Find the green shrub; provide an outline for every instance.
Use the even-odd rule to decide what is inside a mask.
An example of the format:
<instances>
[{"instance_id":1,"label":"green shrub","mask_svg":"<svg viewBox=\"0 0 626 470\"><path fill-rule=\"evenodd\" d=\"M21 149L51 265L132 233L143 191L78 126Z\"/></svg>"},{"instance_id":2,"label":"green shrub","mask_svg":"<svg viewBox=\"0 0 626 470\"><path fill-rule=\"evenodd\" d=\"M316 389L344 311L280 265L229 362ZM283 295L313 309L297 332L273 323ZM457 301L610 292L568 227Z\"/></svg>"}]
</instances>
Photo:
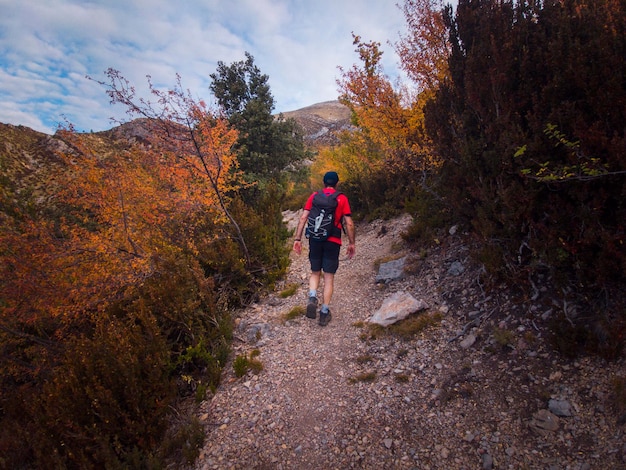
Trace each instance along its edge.
<instances>
[{"instance_id":1,"label":"green shrub","mask_svg":"<svg viewBox=\"0 0 626 470\"><path fill-rule=\"evenodd\" d=\"M233 362L233 367L236 377L242 377L248 373L249 367L249 358L245 355L237 355Z\"/></svg>"},{"instance_id":2,"label":"green shrub","mask_svg":"<svg viewBox=\"0 0 626 470\"><path fill-rule=\"evenodd\" d=\"M227 360L233 326L228 315L220 313L214 302L213 285L194 261L179 253L170 257L165 254L154 261L154 273L139 286L134 286L121 293L117 302L77 317L39 323L38 336L43 333L51 339L44 343L26 340L37 336L23 336L20 344L14 341L3 341L3 349L38 366L38 374L25 375L15 370L12 376L1 378L3 401L0 417L0 452L3 466L10 468L163 468L168 455L160 449L175 405L185 395L201 400L209 388L214 389L219 382L221 369Z\"/></svg>"},{"instance_id":3,"label":"green shrub","mask_svg":"<svg viewBox=\"0 0 626 470\"><path fill-rule=\"evenodd\" d=\"M40 425L40 432L28 441L32 444L33 463L50 463L51 454L56 465L83 468L105 467L118 468L141 460L142 466L158 446L166 428L169 406L175 395L174 384L169 374L169 352L164 341L150 320L136 317L128 319L96 318L93 337L79 336L68 343L63 363L55 369L49 381L43 386L42 393L34 399L32 420Z\"/></svg>"},{"instance_id":4,"label":"green shrub","mask_svg":"<svg viewBox=\"0 0 626 470\"><path fill-rule=\"evenodd\" d=\"M436 197L433 193L421 190L416 193L411 199L407 201L406 211L413 216L414 221L403 236L406 241L417 243L431 244L434 239L438 237L443 228L452 223L452 217L451 212L445 204L443 199Z\"/></svg>"},{"instance_id":5,"label":"green shrub","mask_svg":"<svg viewBox=\"0 0 626 470\"><path fill-rule=\"evenodd\" d=\"M493 335L495 340L499 345L504 347L512 345L515 339L514 333L509 330L504 329L496 327L493 330Z\"/></svg>"},{"instance_id":6,"label":"green shrub","mask_svg":"<svg viewBox=\"0 0 626 470\"><path fill-rule=\"evenodd\" d=\"M168 431L161 447L162 453L167 456L166 460L169 464L169 467L181 468L193 464L196 460L199 454L205 439L205 431L197 416L196 417L191 409L189 412L176 415L176 419L171 421L168 427Z\"/></svg>"}]
</instances>

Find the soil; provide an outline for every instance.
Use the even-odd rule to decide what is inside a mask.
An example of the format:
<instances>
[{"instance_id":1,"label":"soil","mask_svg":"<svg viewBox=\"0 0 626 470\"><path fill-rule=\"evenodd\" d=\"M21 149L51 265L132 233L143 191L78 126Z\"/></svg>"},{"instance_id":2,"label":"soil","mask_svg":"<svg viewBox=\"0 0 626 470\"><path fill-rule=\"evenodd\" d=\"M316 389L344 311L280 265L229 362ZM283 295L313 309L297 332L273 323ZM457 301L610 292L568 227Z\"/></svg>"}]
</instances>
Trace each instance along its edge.
<instances>
[{"instance_id":1,"label":"soil","mask_svg":"<svg viewBox=\"0 0 626 470\"><path fill-rule=\"evenodd\" d=\"M484 269L470 258L467 234L448 235L432 248L419 253L410 252L400 235L412 222L408 216L357 225L357 254L352 260L346 259L343 248L331 306L332 320L326 328L305 317L303 308L295 318L287 319L295 307L305 307L309 270L306 245L300 257L292 252L289 273L274 293L239 314L233 357L255 354L263 369L237 378L231 363L226 367L221 387L201 405L200 418L206 429L206 441L195 464L196 469L500 469L626 469L625 406L626 367L624 355L610 362L591 356L572 359L559 356L552 346L549 324L560 307L537 281L537 292L530 300L513 294L508 286L482 286ZM430 319L425 328L409 335L373 328L367 321L394 292L407 292L430 307L402 322L406 326L420 318ZM376 284L377 267L383 262L408 257L404 277L388 283ZM296 284L296 294L283 298L280 293ZM292 225L298 213L289 216Z\"/></svg>"}]
</instances>

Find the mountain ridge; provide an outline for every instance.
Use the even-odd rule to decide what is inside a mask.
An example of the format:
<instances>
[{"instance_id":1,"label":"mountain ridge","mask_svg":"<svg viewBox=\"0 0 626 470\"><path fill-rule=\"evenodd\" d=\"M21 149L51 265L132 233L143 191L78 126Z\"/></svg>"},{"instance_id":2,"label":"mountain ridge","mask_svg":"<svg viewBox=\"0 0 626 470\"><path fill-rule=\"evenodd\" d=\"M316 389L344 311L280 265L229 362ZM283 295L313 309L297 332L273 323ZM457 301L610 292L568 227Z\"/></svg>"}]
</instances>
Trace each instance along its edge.
<instances>
[{"instance_id":1,"label":"mountain ridge","mask_svg":"<svg viewBox=\"0 0 626 470\"><path fill-rule=\"evenodd\" d=\"M279 113L274 115L276 119L294 119L303 129L305 143L312 145L330 145L338 143L337 133L351 128L351 113L348 107L336 100L316 103L299 109ZM145 139L146 133L145 118L137 118L102 131L92 132L97 135L111 135L115 137L130 137L141 140ZM0 135L6 138L10 133L12 141L18 133L23 133L29 142L35 141L50 141L49 139L57 135L57 133L49 134L34 130L26 126L6 123L0 123Z\"/></svg>"}]
</instances>

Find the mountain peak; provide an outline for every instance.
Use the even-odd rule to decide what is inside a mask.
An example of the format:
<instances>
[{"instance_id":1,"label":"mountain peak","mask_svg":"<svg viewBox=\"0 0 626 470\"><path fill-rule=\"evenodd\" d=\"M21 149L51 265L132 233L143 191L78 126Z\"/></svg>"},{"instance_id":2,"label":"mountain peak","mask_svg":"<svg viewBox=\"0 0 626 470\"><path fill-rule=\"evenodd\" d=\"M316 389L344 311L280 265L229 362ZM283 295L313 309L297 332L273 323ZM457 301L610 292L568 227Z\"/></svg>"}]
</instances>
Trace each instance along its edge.
<instances>
[{"instance_id":1,"label":"mountain peak","mask_svg":"<svg viewBox=\"0 0 626 470\"><path fill-rule=\"evenodd\" d=\"M325 145L338 143L337 132L351 128L351 113L349 108L338 101L334 100L314 104L297 110L280 113L283 118L293 118L304 130L304 140L309 144L314 144Z\"/></svg>"}]
</instances>

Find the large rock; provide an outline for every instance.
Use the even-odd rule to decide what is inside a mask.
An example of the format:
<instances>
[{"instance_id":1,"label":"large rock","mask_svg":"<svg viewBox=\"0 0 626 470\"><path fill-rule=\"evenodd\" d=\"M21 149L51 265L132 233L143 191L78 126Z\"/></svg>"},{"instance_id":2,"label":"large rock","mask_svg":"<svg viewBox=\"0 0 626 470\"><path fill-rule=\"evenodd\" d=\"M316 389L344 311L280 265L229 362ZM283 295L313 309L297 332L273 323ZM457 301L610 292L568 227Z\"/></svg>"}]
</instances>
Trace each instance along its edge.
<instances>
[{"instance_id":1,"label":"large rock","mask_svg":"<svg viewBox=\"0 0 626 470\"><path fill-rule=\"evenodd\" d=\"M380 282L388 283L395 280L401 279L404 275L404 268L406 264L407 257L406 256L399 259L387 262L380 265L378 273L376 277L376 283L382 283Z\"/></svg>"},{"instance_id":2,"label":"large rock","mask_svg":"<svg viewBox=\"0 0 626 470\"><path fill-rule=\"evenodd\" d=\"M397 292L385 299L379 310L374 313L368 322L379 324L383 326L387 326L404 319L415 312L429 308L429 306L425 301L415 299L411 294L404 292Z\"/></svg>"}]
</instances>

